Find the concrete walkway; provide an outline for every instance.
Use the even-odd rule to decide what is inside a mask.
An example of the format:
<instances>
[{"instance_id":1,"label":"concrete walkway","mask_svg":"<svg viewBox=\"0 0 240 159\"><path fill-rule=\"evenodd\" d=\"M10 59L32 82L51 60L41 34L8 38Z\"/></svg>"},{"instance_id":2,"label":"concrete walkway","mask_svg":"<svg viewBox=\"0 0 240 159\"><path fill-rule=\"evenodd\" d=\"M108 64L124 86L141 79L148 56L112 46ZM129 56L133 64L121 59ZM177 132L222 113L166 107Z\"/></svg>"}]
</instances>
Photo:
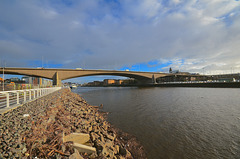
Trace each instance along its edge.
<instances>
[{"instance_id":1,"label":"concrete walkway","mask_svg":"<svg viewBox=\"0 0 240 159\"><path fill-rule=\"evenodd\" d=\"M18 107L23 105L24 104L19 104L17 105L13 105L9 107L0 108L0 114L4 114L11 110L18 108Z\"/></svg>"}]
</instances>

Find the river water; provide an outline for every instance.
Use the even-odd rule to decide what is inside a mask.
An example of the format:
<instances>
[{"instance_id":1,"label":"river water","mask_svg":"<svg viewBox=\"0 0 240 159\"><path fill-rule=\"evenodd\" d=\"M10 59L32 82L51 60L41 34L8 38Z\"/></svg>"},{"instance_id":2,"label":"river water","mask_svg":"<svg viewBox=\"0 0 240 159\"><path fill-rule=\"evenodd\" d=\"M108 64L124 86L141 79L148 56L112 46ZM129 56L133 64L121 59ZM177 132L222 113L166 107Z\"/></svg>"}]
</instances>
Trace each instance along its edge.
<instances>
[{"instance_id":1,"label":"river water","mask_svg":"<svg viewBox=\"0 0 240 159\"><path fill-rule=\"evenodd\" d=\"M91 105L98 105L103 104L103 111L110 112L108 116L108 121L112 124L126 132L135 136L141 143L144 147L147 153L149 159L226 159L240 159L240 89L226 88L160 88L158 87L148 88L126 87L128 88L114 87L99 88L85 87L80 87L72 91L79 94L88 101Z\"/></svg>"}]
</instances>

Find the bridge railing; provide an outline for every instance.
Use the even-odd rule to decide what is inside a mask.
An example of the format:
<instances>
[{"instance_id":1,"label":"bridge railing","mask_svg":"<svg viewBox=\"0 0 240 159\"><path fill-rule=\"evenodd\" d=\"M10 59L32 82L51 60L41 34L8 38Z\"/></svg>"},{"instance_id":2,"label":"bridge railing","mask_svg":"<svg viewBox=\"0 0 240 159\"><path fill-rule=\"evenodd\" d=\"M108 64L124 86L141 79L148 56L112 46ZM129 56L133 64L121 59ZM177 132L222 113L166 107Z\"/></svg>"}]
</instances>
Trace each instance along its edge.
<instances>
[{"instance_id":1,"label":"bridge railing","mask_svg":"<svg viewBox=\"0 0 240 159\"><path fill-rule=\"evenodd\" d=\"M17 105L22 104L35 99L51 93L56 91L62 88L60 87L52 87L50 88L46 88L28 89L23 90L5 91L0 91L0 108L9 107L15 105Z\"/></svg>"}]
</instances>

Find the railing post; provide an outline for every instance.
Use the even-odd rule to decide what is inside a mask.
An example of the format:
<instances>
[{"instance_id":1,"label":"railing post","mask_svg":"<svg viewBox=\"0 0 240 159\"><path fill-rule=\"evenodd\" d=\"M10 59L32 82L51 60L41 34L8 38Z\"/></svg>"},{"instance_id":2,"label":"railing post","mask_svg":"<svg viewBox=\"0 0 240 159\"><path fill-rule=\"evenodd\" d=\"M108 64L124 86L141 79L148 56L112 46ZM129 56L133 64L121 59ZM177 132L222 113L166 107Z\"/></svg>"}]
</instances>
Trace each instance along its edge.
<instances>
[{"instance_id":1,"label":"railing post","mask_svg":"<svg viewBox=\"0 0 240 159\"><path fill-rule=\"evenodd\" d=\"M26 102L26 91L24 91L24 102Z\"/></svg>"},{"instance_id":2,"label":"railing post","mask_svg":"<svg viewBox=\"0 0 240 159\"><path fill-rule=\"evenodd\" d=\"M29 100L31 100L31 90L29 90Z\"/></svg>"},{"instance_id":3,"label":"railing post","mask_svg":"<svg viewBox=\"0 0 240 159\"><path fill-rule=\"evenodd\" d=\"M34 89L33 91L33 97L35 100L36 94L35 95L36 91Z\"/></svg>"},{"instance_id":4,"label":"railing post","mask_svg":"<svg viewBox=\"0 0 240 159\"><path fill-rule=\"evenodd\" d=\"M17 104L19 104L19 92L17 90Z\"/></svg>"},{"instance_id":5,"label":"railing post","mask_svg":"<svg viewBox=\"0 0 240 159\"><path fill-rule=\"evenodd\" d=\"M9 107L9 93L6 93L6 106Z\"/></svg>"}]
</instances>

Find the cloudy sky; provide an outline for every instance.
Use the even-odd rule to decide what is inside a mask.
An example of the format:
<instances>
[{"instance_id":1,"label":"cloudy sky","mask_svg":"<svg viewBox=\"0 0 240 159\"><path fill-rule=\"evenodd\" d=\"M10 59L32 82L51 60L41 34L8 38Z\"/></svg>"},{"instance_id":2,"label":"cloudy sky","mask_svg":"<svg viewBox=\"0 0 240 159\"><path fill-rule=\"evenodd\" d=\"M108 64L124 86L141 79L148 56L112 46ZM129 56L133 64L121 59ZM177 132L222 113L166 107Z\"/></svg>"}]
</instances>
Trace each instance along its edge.
<instances>
[{"instance_id":1,"label":"cloudy sky","mask_svg":"<svg viewBox=\"0 0 240 159\"><path fill-rule=\"evenodd\" d=\"M240 72L240 0L118 0L43 0L39 1L31 0L0 0L0 65L10 67L30 67L65 68L102 69L148 71L167 72L170 66L175 70L210 74L223 73Z\"/></svg>"}]
</instances>

